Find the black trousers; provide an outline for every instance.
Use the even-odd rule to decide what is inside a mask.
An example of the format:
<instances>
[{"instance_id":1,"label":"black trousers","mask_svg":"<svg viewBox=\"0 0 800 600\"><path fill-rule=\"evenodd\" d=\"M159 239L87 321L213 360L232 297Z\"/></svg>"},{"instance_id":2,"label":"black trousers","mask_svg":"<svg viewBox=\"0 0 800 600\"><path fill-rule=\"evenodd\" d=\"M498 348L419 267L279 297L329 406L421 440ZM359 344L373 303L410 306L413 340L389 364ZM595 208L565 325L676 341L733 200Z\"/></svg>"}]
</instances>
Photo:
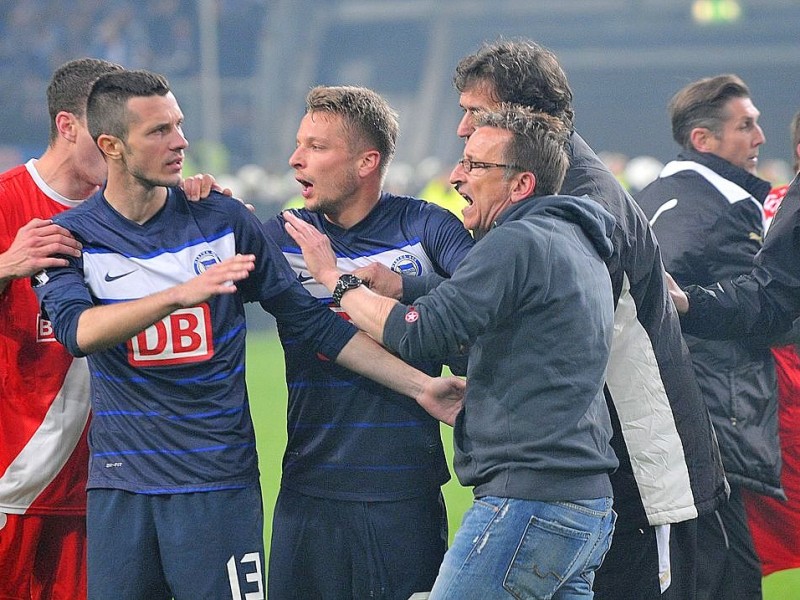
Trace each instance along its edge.
<instances>
[{"instance_id":1,"label":"black trousers","mask_svg":"<svg viewBox=\"0 0 800 600\"><path fill-rule=\"evenodd\" d=\"M691 520L670 525L670 561L671 583L665 594L661 593L659 577L658 547L654 527L614 532L612 545L595 577L593 588L596 600L695 600L695 571L697 539L697 520Z\"/></svg>"},{"instance_id":2,"label":"black trousers","mask_svg":"<svg viewBox=\"0 0 800 600\"><path fill-rule=\"evenodd\" d=\"M732 483L730 499L715 512L698 519L698 529L697 596L698 600L761 600L761 565L754 548L748 525L740 488Z\"/></svg>"}]
</instances>

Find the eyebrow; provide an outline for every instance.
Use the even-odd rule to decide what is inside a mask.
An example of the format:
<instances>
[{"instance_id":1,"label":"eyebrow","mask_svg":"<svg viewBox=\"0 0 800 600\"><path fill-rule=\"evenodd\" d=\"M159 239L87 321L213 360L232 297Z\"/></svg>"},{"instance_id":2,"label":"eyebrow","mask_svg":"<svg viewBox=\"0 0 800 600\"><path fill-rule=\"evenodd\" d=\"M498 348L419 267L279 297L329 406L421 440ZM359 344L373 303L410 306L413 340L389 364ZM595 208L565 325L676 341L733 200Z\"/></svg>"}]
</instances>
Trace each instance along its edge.
<instances>
[{"instance_id":1,"label":"eyebrow","mask_svg":"<svg viewBox=\"0 0 800 600\"><path fill-rule=\"evenodd\" d=\"M328 143L330 139L316 135L314 136L307 136L302 139L303 143L312 143L319 142ZM301 141L300 136L297 139L298 142Z\"/></svg>"}]
</instances>

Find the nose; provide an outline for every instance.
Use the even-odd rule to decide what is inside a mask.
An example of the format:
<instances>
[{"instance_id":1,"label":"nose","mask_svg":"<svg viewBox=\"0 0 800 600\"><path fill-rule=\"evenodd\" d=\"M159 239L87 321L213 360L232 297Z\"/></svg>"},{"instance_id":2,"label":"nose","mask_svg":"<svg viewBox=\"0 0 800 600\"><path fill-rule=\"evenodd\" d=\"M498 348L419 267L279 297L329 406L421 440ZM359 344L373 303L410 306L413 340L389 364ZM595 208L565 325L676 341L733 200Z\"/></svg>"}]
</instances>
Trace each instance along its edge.
<instances>
[{"instance_id":1,"label":"nose","mask_svg":"<svg viewBox=\"0 0 800 600\"><path fill-rule=\"evenodd\" d=\"M465 111L459 123L457 130L457 135L462 138L468 138L475 130L473 122L473 114L469 111Z\"/></svg>"},{"instance_id":2,"label":"nose","mask_svg":"<svg viewBox=\"0 0 800 600\"><path fill-rule=\"evenodd\" d=\"M450 175L449 182L454 185L461 183L465 180L465 172L461 163L457 162Z\"/></svg>"},{"instance_id":3,"label":"nose","mask_svg":"<svg viewBox=\"0 0 800 600\"><path fill-rule=\"evenodd\" d=\"M757 134L756 137L755 142L755 146L759 146L765 143L766 139L765 135L763 132L762 128L758 125L756 125Z\"/></svg>"},{"instance_id":4,"label":"nose","mask_svg":"<svg viewBox=\"0 0 800 600\"><path fill-rule=\"evenodd\" d=\"M301 148L298 146L290 156L289 159L289 163L292 168L300 168L302 165L301 159L302 155Z\"/></svg>"},{"instance_id":5,"label":"nose","mask_svg":"<svg viewBox=\"0 0 800 600\"><path fill-rule=\"evenodd\" d=\"M176 131L178 135L176 143L176 149L186 149L189 145L188 140L183 133L182 129L176 127Z\"/></svg>"}]
</instances>

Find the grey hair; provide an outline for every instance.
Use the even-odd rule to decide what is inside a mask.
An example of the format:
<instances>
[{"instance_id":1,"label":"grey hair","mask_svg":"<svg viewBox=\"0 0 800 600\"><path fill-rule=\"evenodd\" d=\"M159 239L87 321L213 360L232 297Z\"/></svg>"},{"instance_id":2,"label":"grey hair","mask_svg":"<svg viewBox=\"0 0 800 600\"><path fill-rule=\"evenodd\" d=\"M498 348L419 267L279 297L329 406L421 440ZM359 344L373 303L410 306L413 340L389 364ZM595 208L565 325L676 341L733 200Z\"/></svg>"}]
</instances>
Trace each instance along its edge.
<instances>
[{"instance_id":1,"label":"grey hair","mask_svg":"<svg viewBox=\"0 0 800 600\"><path fill-rule=\"evenodd\" d=\"M510 132L513 137L504 150L503 160L514 168L533 173L536 178L535 196L559 194L569 165L569 158L566 148L569 131L561 119L520 105L503 103L497 111L483 111L476 114L476 128L485 127L494 127Z\"/></svg>"}]
</instances>

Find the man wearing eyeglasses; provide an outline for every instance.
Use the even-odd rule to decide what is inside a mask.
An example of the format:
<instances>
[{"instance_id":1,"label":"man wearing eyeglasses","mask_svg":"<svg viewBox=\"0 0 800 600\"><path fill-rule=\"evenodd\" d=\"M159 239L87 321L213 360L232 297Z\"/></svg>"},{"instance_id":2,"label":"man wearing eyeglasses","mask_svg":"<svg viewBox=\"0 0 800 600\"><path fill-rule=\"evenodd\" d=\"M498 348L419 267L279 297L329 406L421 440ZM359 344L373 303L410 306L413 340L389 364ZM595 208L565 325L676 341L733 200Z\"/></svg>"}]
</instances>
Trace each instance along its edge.
<instances>
[{"instance_id":1,"label":"man wearing eyeglasses","mask_svg":"<svg viewBox=\"0 0 800 600\"><path fill-rule=\"evenodd\" d=\"M686 346L682 340L679 320L668 296L659 246L640 208L574 128L573 94L566 76L554 53L529 40L502 41L486 44L460 61L453 79L464 114L458 128L458 135L465 138L472 134L474 113L493 109L501 102L512 102L543 111L561 120L571 131L568 143L570 163L561 193L578 196L587 195L616 217L612 256L606 261L614 292L615 340L608 368L605 393L614 429L612 443L621 464L611 477L614 493L614 508L618 515L613 544L596 578L594 589L597 600L692 600L695 596L696 523L698 515L709 514L726 500L726 484L719 450Z\"/></svg>"},{"instance_id":2,"label":"man wearing eyeglasses","mask_svg":"<svg viewBox=\"0 0 800 600\"><path fill-rule=\"evenodd\" d=\"M475 499L447 552L429 599L506 597L566 599L591 596L592 579L610 545L614 519L609 473L619 464L609 442L613 431L602 391L614 322L612 288L604 261L611 255L614 220L600 205L586 198L558 195L569 163L565 147L568 132L559 119L518 106L502 105L500 112L476 114L476 129L465 145L464 156L451 173L451 181L466 200L463 224L481 238L449 279L408 307L378 295L341 272L325 235L288 212L286 228L301 248L310 273L332 293L334 299L361 329L407 359L440 359L464 346L470 346L466 399L454 426L455 470L461 483L474 488Z\"/></svg>"}]
</instances>

